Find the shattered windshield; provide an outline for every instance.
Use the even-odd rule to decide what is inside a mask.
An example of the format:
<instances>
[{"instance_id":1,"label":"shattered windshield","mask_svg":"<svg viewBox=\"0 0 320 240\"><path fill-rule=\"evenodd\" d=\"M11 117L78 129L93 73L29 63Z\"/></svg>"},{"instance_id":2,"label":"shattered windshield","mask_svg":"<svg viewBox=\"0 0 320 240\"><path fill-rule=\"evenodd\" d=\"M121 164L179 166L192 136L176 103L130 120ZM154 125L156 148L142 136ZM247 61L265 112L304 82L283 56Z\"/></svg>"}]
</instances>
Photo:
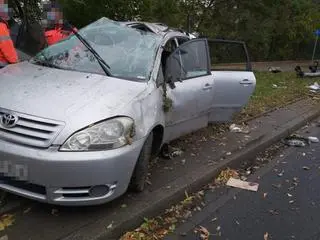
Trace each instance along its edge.
<instances>
[{"instance_id":1,"label":"shattered windshield","mask_svg":"<svg viewBox=\"0 0 320 240\"><path fill-rule=\"evenodd\" d=\"M152 70L155 57L162 38L155 34L127 27L106 18L103 18L95 22L80 30L79 33L95 50L110 67L110 72L113 77L135 80L140 81L144 81L148 79ZM33 59L33 63L42 63L46 66L69 70L77 71L100 74L105 74L96 58L81 42L76 36L73 35L68 38L43 50Z\"/></svg>"}]
</instances>

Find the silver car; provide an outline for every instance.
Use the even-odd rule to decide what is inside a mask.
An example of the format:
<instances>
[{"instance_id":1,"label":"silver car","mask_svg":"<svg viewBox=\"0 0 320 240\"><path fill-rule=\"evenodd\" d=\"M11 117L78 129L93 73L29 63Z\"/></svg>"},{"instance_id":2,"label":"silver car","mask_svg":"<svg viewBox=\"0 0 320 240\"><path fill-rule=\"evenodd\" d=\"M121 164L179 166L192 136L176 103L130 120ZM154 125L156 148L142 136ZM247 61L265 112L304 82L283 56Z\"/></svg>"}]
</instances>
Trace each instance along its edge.
<instances>
[{"instance_id":1,"label":"silver car","mask_svg":"<svg viewBox=\"0 0 320 240\"><path fill-rule=\"evenodd\" d=\"M106 203L124 194L128 188L137 191L143 191L150 158L158 153L162 145L183 135L205 127L210 123L231 121L233 115L241 110L247 103L255 88L256 80L251 68L245 44L241 42L196 38L178 30L170 29L162 24L135 22L117 22L103 18L82 29L67 39L42 51L30 60L6 67L0 70L0 169L1 176L0 189L32 199L56 205L93 205ZM216 64L224 56L229 56L235 61L234 57L243 56L245 63L244 69L228 69ZM232 51L226 46L236 46L237 50Z\"/></svg>"}]
</instances>

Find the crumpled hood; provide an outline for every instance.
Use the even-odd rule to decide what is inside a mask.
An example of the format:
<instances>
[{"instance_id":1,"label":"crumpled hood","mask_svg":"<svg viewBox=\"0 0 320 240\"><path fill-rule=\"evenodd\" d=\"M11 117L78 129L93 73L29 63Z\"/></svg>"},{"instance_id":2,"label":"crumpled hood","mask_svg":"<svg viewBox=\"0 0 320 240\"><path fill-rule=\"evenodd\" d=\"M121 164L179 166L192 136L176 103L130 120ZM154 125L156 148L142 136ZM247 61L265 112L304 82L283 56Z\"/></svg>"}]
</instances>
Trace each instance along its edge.
<instances>
[{"instance_id":1,"label":"crumpled hood","mask_svg":"<svg viewBox=\"0 0 320 240\"><path fill-rule=\"evenodd\" d=\"M60 121L64 121L67 125L71 124L78 127L93 123L112 116L112 114L117 114L115 110L119 109L127 104L131 101L147 87L147 83L142 83L113 78L100 75L54 69L35 65L24 61L23 63L12 65L0 70L0 107L14 111L36 116Z\"/></svg>"}]
</instances>

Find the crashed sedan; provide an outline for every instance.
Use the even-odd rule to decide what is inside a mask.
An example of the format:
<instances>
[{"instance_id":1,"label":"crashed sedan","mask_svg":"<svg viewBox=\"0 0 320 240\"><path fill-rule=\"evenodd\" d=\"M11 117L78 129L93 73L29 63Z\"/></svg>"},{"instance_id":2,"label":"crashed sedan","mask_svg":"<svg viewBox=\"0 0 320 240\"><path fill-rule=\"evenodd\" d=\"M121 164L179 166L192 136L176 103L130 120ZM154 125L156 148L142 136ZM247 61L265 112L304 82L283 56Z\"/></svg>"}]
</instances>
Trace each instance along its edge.
<instances>
[{"instance_id":1,"label":"crashed sedan","mask_svg":"<svg viewBox=\"0 0 320 240\"><path fill-rule=\"evenodd\" d=\"M105 203L121 196L129 189L136 191L143 191L148 172L148 164L152 156L156 155L164 144L183 135L205 127L210 123L231 121L233 115L241 110L247 103L255 88L256 80L251 68L245 44L241 42L196 38L182 31L171 29L162 24L137 22L117 22L103 18L82 29L62 42L44 49L30 60L6 67L0 70L0 168L1 175L0 189L38 201L59 205L95 205ZM220 65L213 64L220 57L215 55L217 45L232 45L240 46L244 53L245 69L220 69ZM223 55L230 53L223 48Z\"/></svg>"}]
</instances>

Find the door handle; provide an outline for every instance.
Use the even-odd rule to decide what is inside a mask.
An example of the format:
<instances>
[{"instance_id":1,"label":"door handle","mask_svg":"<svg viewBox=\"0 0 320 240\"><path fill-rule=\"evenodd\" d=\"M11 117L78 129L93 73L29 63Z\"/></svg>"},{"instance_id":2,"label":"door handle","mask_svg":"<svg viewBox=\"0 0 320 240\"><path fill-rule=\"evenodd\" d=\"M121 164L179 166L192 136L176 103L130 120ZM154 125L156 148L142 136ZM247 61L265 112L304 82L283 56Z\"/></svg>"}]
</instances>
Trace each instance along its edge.
<instances>
[{"instance_id":1,"label":"door handle","mask_svg":"<svg viewBox=\"0 0 320 240\"><path fill-rule=\"evenodd\" d=\"M205 83L205 87L204 85L203 90L208 90L212 89L212 84L211 86L208 82L206 85Z\"/></svg>"},{"instance_id":2,"label":"door handle","mask_svg":"<svg viewBox=\"0 0 320 240\"><path fill-rule=\"evenodd\" d=\"M249 79L245 79L241 81L238 83L245 85L249 85L253 84L253 81L250 81Z\"/></svg>"}]
</instances>

